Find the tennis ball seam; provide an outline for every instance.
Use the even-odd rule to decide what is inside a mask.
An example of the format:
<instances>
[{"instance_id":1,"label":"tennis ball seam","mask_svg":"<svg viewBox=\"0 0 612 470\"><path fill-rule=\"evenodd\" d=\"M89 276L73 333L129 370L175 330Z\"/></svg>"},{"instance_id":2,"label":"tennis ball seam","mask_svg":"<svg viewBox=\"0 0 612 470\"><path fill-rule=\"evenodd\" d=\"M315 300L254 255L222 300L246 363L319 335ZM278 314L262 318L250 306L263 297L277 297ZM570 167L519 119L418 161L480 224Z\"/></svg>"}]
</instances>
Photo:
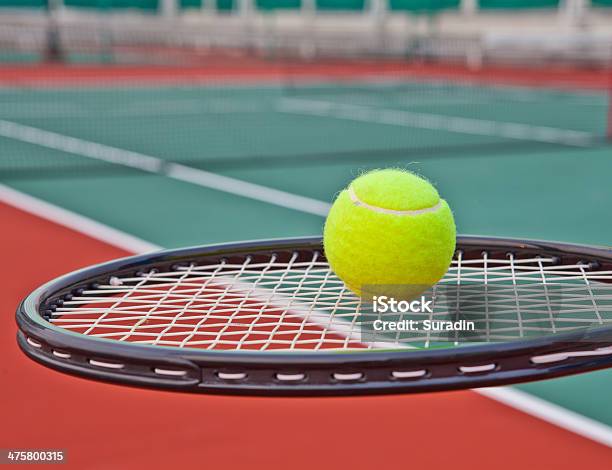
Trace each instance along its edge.
<instances>
[{"instance_id":1,"label":"tennis ball seam","mask_svg":"<svg viewBox=\"0 0 612 470\"><path fill-rule=\"evenodd\" d=\"M435 212L440 209L442 205L442 201L440 198L434 206L421 209L409 210L401 210L389 209L371 205L359 199L351 185L348 189L349 196L354 205L379 213L401 216L413 216L431 212Z\"/></svg>"}]
</instances>

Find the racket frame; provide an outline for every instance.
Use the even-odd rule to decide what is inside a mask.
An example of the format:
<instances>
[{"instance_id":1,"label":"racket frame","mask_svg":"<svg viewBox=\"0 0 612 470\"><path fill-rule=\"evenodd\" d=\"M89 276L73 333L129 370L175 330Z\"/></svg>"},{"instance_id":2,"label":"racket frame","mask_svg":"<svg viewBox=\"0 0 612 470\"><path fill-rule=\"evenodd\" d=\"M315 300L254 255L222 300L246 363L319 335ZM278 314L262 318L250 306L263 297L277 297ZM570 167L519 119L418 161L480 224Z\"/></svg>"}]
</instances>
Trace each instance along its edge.
<instances>
[{"instance_id":1,"label":"racket frame","mask_svg":"<svg viewBox=\"0 0 612 470\"><path fill-rule=\"evenodd\" d=\"M176 265L202 259L208 264L235 257L278 255L280 259L299 253L323 252L321 237L307 237L243 242L168 250L124 258L76 271L53 280L37 289L21 302L17 312L19 346L32 359L52 368L72 374L120 384L181 391L232 394L283 395L296 396L401 393L448 390L507 384L563 376L612 366L612 351L605 353L612 344L612 326L596 327L520 341L467 345L451 349L341 351L337 352L305 351L287 352L239 350L231 351L144 345L87 336L55 326L44 318L57 307L60 298L112 276L132 276L150 268L171 269ZM553 242L470 236L459 236L457 246L465 259L474 259L483 253L513 253L554 256L569 263L590 263L598 270L612 270L612 249ZM564 353L568 351L580 354L547 363L535 364L531 358ZM594 351L603 350L601 355L580 355L581 351Z\"/></svg>"}]
</instances>

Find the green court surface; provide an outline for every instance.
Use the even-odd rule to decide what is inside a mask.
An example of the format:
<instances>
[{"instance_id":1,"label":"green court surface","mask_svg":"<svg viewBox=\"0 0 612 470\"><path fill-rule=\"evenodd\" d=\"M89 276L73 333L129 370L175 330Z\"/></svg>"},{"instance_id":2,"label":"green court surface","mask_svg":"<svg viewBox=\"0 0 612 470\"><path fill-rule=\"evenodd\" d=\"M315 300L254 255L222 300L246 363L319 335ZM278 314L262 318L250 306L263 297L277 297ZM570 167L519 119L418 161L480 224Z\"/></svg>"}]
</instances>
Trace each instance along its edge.
<instances>
[{"instance_id":1,"label":"green court surface","mask_svg":"<svg viewBox=\"0 0 612 470\"><path fill-rule=\"evenodd\" d=\"M0 182L151 242L168 247L261 238L321 234L324 218L321 210L348 181L365 169L392 166L408 168L432 179L455 212L459 233L543 239L605 245L610 244L612 188L612 148L604 139L608 107L607 94L598 92L408 82L403 84L356 84L350 87L324 83L307 85L244 87L199 86L179 87L44 89L0 88ZM612 385L612 370L519 386L526 391L612 426L609 390ZM216 175L232 178L213 190L214 184L193 184L159 173L125 167L129 162L147 156L179 163L214 180ZM264 196L244 197L244 182L257 184L253 192ZM292 203L291 195L303 196L302 203ZM271 189L289 193L286 200Z\"/></svg>"}]
</instances>

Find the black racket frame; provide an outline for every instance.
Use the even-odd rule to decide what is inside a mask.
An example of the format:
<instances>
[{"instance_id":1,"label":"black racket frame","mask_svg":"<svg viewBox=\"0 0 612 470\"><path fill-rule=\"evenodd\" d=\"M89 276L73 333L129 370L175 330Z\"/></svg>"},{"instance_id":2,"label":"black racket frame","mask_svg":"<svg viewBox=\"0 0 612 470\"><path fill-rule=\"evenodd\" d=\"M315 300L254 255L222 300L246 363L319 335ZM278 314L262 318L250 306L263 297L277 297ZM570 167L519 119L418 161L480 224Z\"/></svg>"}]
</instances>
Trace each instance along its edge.
<instances>
[{"instance_id":1,"label":"black racket frame","mask_svg":"<svg viewBox=\"0 0 612 470\"><path fill-rule=\"evenodd\" d=\"M412 351L320 352L229 351L158 347L88 337L53 326L48 320L64 300L98 283L108 283L111 276L133 276L153 269L168 270L194 262L201 265L218 263L222 261L241 263L249 255L254 263L266 261L275 253L279 262L287 261L297 253L300 261L312 260L313 250L323 253L321 237L308 237L232 243L168 250L124 258L71 273L50 282L35 291L22 301L16 313L19 346L33 360L60 371L83 377L127 385L191 392L279 396L314 396L426 392L509 384L555 377L612 367L612 355L573 357L547 364L533 364L531 357L568 351L586 351L612 345L612 327L600 327L520 341L462 346L454 349L432 349ZM553 242L470 236L460 236L456 242L464 260L481 259L483 251L498 257L512 253L519 258L527 256L551 256L563 263L588 263L591 271L612 270L612 248L594 247ZM394 378L396 372L425 371L423 375L411 378ZM470 368L494 363L492 370L473 373Z\"/></svg>"}]
</instances>

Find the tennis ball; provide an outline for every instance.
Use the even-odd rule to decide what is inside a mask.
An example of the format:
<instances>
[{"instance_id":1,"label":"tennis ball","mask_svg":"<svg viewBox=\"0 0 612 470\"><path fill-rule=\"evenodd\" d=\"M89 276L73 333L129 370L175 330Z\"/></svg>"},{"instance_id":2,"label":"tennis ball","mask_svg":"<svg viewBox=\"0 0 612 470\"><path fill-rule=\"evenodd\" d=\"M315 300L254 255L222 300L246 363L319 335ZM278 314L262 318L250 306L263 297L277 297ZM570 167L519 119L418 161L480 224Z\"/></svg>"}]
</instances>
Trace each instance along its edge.
<instances>
[{"instance_id":1,"label":"tennis ball","mask_svg":"<svg viewBox=\"0 0 612 470\"><path fill-rule=\"evenodd\" d=\"M324 248L326 257L332 269L348 288L358 295L372 295L372 292L362 292L364 286L370 286L380 295L384 294L399 298L412 298L422 293L441 279L449 267L455 250L456 230L453 215L448 205L428 181L408 171L395 169L383 169L369 172L357 178L338 195L329 212L324 229ZM384 292L385 286L395 286L396 292Z\"/></svg>"}]
</instances>

